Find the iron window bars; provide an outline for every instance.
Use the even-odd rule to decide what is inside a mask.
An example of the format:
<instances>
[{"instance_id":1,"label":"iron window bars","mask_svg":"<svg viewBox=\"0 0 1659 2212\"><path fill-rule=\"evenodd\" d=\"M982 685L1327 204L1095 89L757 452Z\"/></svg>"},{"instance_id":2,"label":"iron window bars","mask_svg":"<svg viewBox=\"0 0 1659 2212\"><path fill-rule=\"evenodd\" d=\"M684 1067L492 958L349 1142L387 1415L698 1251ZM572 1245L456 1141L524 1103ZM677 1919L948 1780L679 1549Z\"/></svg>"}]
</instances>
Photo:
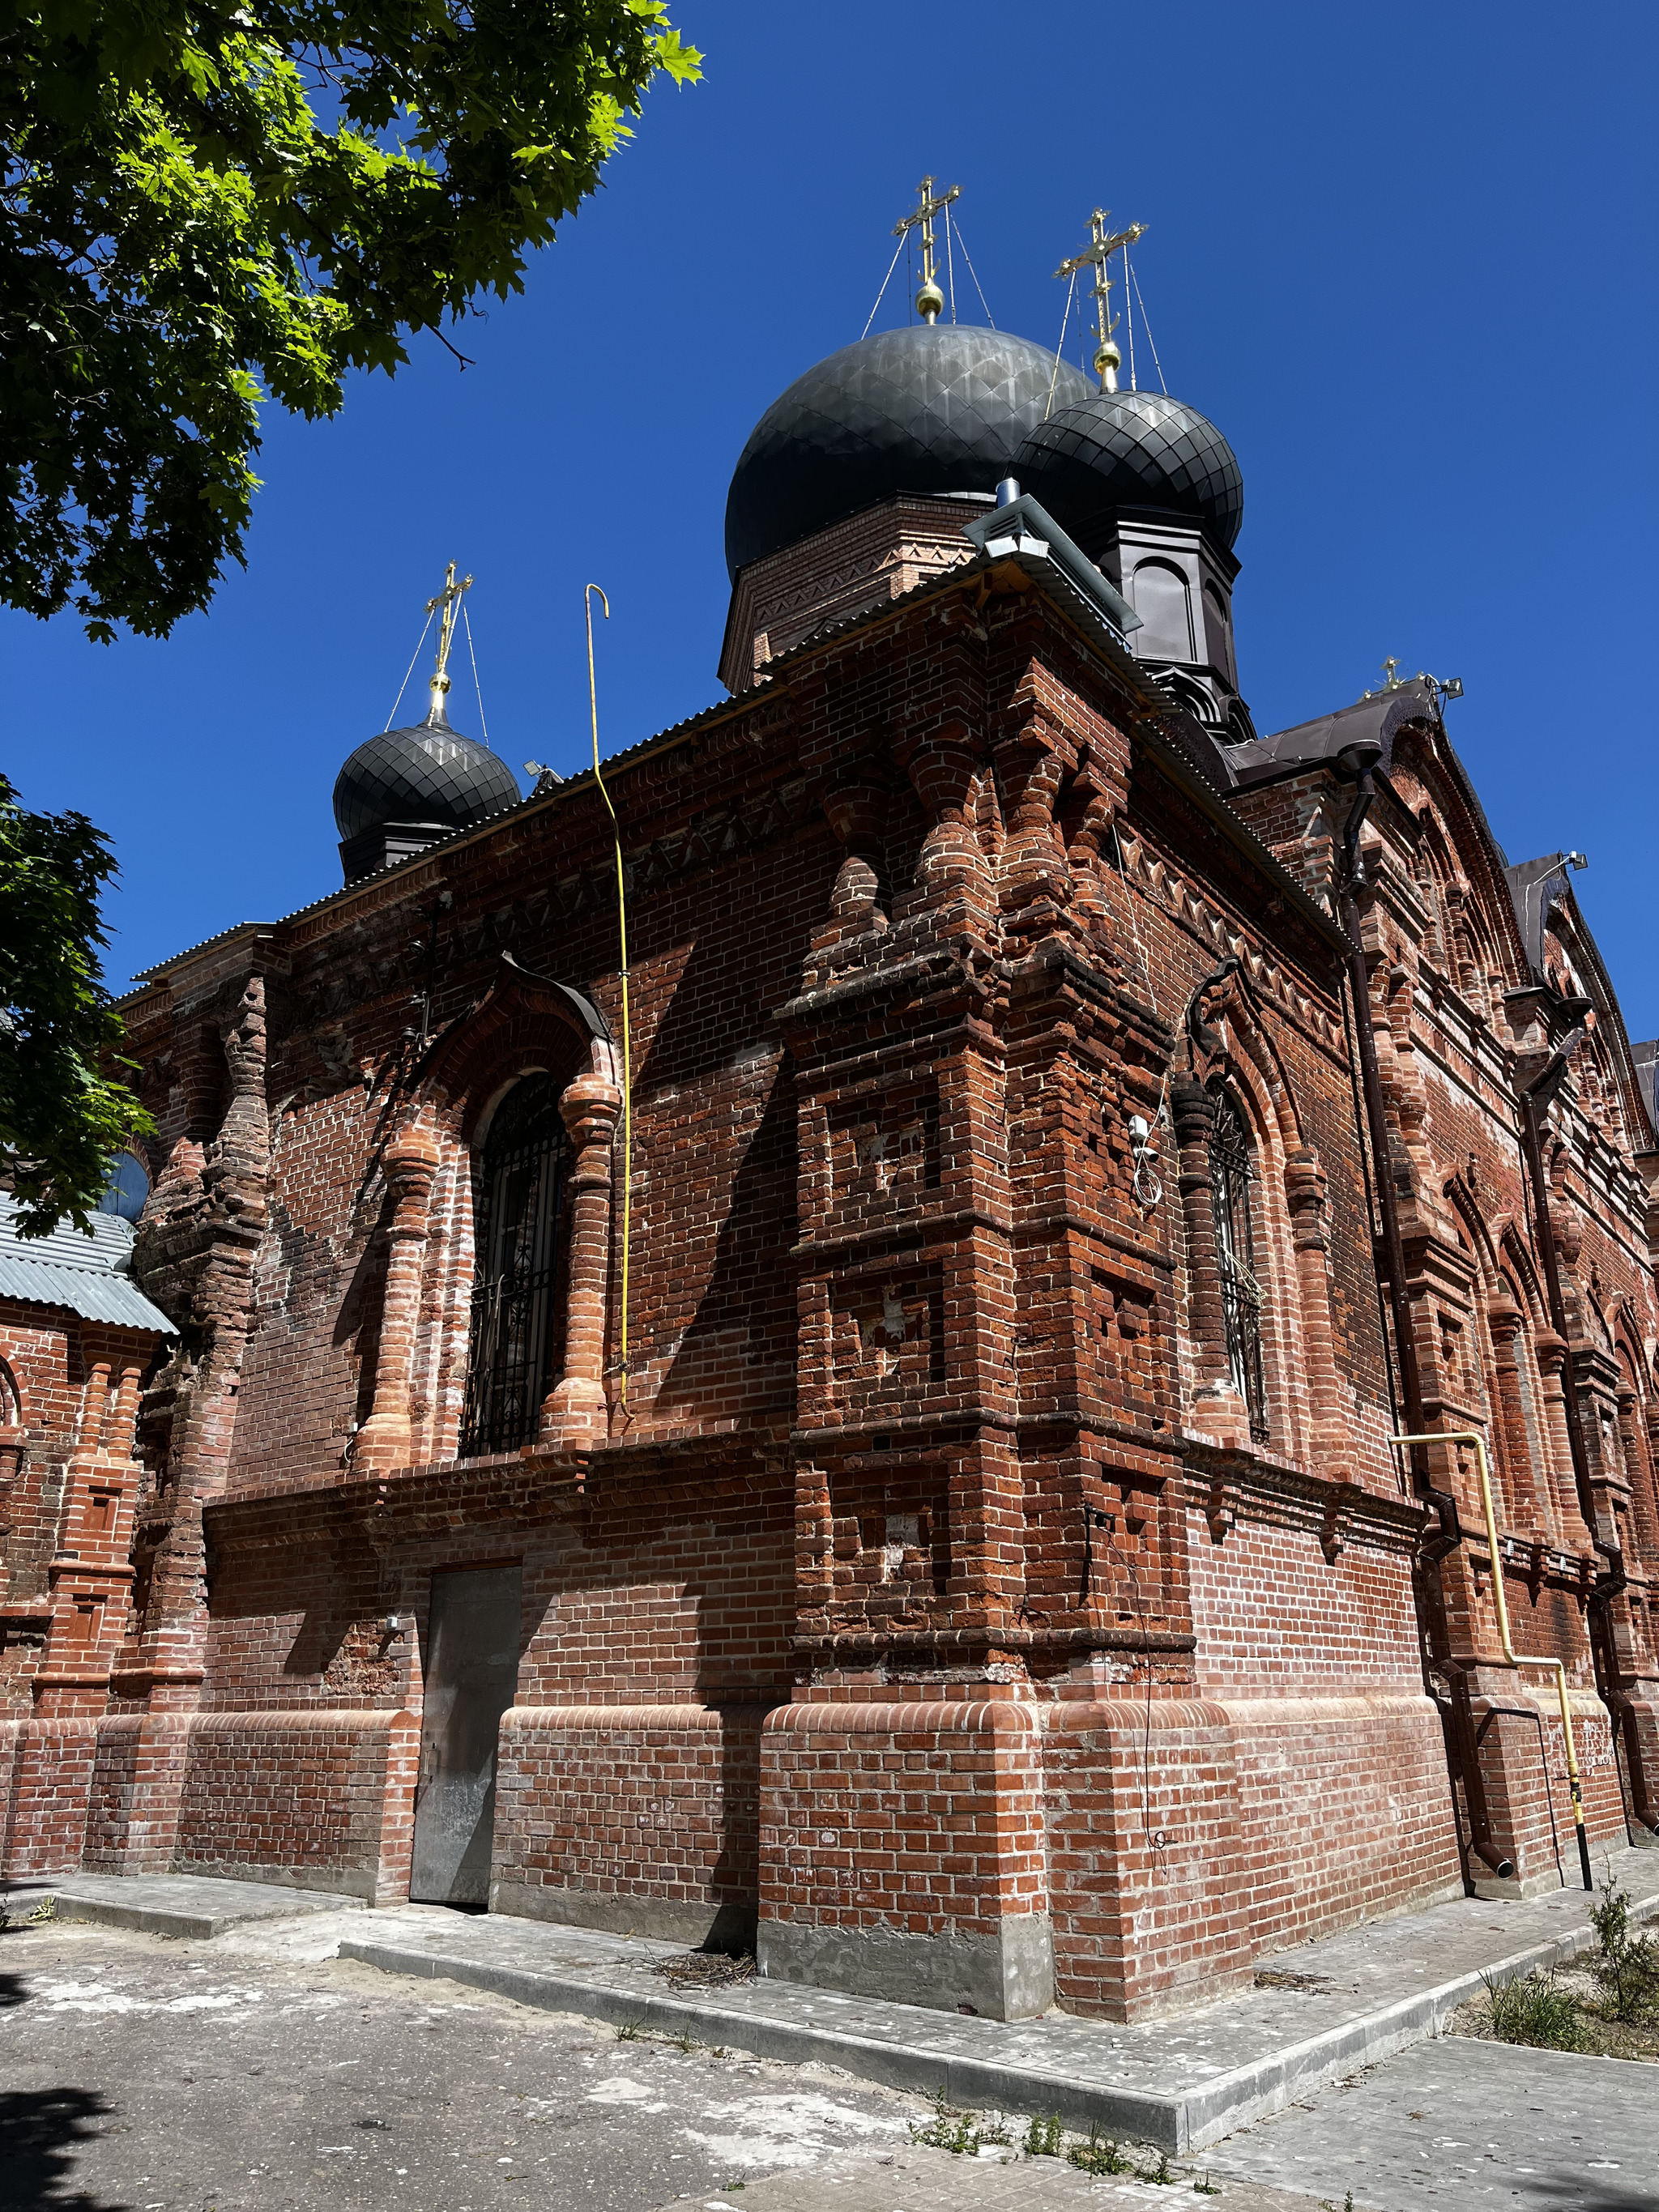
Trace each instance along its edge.
<instances>
[{"instance_id":1,"label":"iron window bars","mask_svg":"<svg viewBox=\"0 0 1659 2212\"><path fill-rule=\"evenodd\" d=\"M1251 1437L1260 1443L1269 1437L1261 1328L1264 1295L1255 1274L1249 1188L1253 1177L1249 1138L1239 1109L1224 1091L1212 1092L1214 1111L1209 1154L1217 1250L1228 1357L1232 1380L1247 1406Z\"/></svg>"},{"instance_id":2,"label":"iron window bars","mask_svg":"<svg viewBox=\"0 0 1659 2212\"><path fill-rule=\"evenodd\" d=\"M460 1450L463 1458L506 1452L533 1439L546 1389L553 1341L567 1142L553 1079L544 1075L521 1079L497 1109L475 1172L475 1281L471 1304L468 1377Z\"/></svg>"}]
</instances>

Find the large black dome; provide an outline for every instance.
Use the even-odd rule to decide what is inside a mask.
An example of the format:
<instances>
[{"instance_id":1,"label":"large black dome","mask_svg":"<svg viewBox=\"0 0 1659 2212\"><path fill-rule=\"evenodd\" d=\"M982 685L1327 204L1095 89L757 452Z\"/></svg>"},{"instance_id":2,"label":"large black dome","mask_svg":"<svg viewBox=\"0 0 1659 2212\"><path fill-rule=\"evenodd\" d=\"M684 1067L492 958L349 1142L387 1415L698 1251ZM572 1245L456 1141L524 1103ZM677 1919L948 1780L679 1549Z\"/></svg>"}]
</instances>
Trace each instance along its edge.
<instances>
[{"instance_id":1,"label":"large black dome","mask_svg":"<svg viewBox=\"0 0 1659 2212\"><path fill-rule=\"evenodd\" d=\"M1114 518L1124 509L1156 510L1200 522L1220 545L1231 550L1243 520L1243 488L1240 466L1226 439L1206 418L1182 403L1158 392L1092 392L1033 426L1015 458L1012 472L1092 560L1101 557Z\"/></svg>"},{"instance_id":2,"label":"large black dome","mask_svg":"<svg viewBox=\"0 0 1659 2212\"><path fill-rule=\"evenodd\" d=\"M726 519L726 559L733 580L743 567L896 494L992 493L1010 471L1021 441L1041 422L1050 401L1059 410L1088 396L1088 380L1043 348L1009 334L967 326L919 324L878 334L838 350L805 373L769 408L748 441L732 478Z\"/></svg>"},{"instance_id":3,"label":"large black dome","mask_svg":"<svg viewBox=\"0 0 1659 2212\"><path fill-rule=\"evenodd\" d=\"M520 801L519 784L507 766L485 745L454 732L438 708L435 720L372 737L351 753L339 774L333 793L334 815L343 841L393 823L462 830Z\"/></svg>"}]
</instances>

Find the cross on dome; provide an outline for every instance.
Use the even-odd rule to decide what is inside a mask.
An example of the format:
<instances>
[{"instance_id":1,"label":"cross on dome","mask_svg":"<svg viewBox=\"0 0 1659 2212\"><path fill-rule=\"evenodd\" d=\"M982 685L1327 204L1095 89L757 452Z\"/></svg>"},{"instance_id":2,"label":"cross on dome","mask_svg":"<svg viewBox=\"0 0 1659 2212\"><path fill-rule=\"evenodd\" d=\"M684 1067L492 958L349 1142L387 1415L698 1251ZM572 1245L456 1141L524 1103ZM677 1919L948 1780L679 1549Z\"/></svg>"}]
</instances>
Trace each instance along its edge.
<instances>
[{"instance_id":1,"label":"cross on dome","mask_svg":"<svg viewBox=\"0 0 1659 2212\"><path fill-rule=\"evenodd\" d=\"M446 720L443 701L451 686L447 671L456 623L460 613L462 599L475 580L471 574L457 583L457 564L452 561L447 566L446 583L441 592L428 601L424 611L428 617L441 609L434 672L428 683L433 696L429 720Z\"/></svg>"},{"instance_id":2,"label":"cross on dome","mask_svg":"<svg viewBox=\"0 0 1659 2212\"><path fill-rule=\"evenodd\" d=\"M953 185L940 196L933 197L932 191L935 179L931 174L924 176L918 186L919 207L894 226L893 235L902 238L915 226L921 225L923 270L923 282L916 299L916 308L927 323L933 324L945 307L944 296L935 281L933 219L959 197L960 185Z\"/></svg>"},{"instance_id":3,"label":"cross on dome","mask_svg":"<svg viewBox=\"0 0 1659 2212\"><path fill-rule=\"evenodd\" d=\"M1073 276L1079 270L1091 264L1096 268L1095 295L1097 318L1097 344L1095 359L1102 392L1116 392L1116 371L1122 358L1111 337L1117 319L1109 316L1109 296L1112 281L1106 271L1109 256L1139 240L1148 227L1137 222L1117 234L1109 234L1106 227L1110 210L1097 208L1091 215L1091 242L1088 246L1063 262L1054 273L1057 278Z\"/></svg>"}]
</instances>

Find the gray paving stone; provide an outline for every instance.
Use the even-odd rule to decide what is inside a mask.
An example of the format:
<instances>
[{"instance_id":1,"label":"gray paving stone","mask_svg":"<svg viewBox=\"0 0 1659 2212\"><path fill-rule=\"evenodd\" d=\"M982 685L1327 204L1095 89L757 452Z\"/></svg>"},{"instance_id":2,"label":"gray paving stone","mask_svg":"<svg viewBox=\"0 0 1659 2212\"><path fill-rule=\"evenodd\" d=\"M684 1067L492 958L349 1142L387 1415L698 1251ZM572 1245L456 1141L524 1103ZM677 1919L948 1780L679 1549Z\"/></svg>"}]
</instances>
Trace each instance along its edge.
<instances>
[{"instance_id":1,"label":"gray paving stone","mask_svg":"<svg viewBox=\"0 0 1659 2212\"><path fill-rule=\"evenodd\" d=\"M1659 2068L1650 2064L1539 2051L1448 2036L1407 2051L1321 2097L1316 2105L1289 2108L1209 2148L1205 2160L1224 2185L1235 2178L1311 2191L1340 2208L1347 2191L1365 2212L1449 2212L1449 2208L1502 2207L1504 2212L1651 2212L1659 2203Z\"/></svg>"}]
</instances>

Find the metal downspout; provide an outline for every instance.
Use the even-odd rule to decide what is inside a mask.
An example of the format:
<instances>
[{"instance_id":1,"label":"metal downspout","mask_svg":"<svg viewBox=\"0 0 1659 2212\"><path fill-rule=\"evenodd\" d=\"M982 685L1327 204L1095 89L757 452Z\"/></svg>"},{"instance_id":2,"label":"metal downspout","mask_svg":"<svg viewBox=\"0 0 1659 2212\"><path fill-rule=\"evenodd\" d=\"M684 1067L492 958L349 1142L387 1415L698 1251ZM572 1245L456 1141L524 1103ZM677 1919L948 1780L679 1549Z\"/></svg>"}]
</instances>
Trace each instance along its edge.
<instances>
[{"instance_id":1,"label":"metal downspout","mask_svg":"<svg viewBox=\"0 0 1659 2212\"><path fill-rule=\"evenodd\" d=\"M1358 789L1344 833L1344 863L1339 889L1339 915L1349 943L1348 978L1352 1000L1364 1106L1382 1224L1389 1303L1406 1427L1413 1435L1424 1431L1423 1401L1389 1149L1388 1124L1376 1058L1370 990L1356 892L1366 881L1358 842L1360 825L1376 795L1370 772L1381 749L1366 748L1370 757L1350 763ZM1455 1820L1457 1816L1456 1786L1461 1784L1469 1826L1469 1848L1501 1880L1513 1875L1513 1863L1493 1843L1466 1671L1453 1656L1440 1563L1463 1541L1455 1497L1434 1486L1421 1445L1411 1449L1412 1480L1415 1494L1435 1510L1439 1533L1420 1546L1413 1562L1413 1590L1420 1632L1434 1668L1449 1684L1450 1711L1446 1733ZM1433 1695L1425 1661L1425 1688Z\"/></svg>"}]
</instances>

